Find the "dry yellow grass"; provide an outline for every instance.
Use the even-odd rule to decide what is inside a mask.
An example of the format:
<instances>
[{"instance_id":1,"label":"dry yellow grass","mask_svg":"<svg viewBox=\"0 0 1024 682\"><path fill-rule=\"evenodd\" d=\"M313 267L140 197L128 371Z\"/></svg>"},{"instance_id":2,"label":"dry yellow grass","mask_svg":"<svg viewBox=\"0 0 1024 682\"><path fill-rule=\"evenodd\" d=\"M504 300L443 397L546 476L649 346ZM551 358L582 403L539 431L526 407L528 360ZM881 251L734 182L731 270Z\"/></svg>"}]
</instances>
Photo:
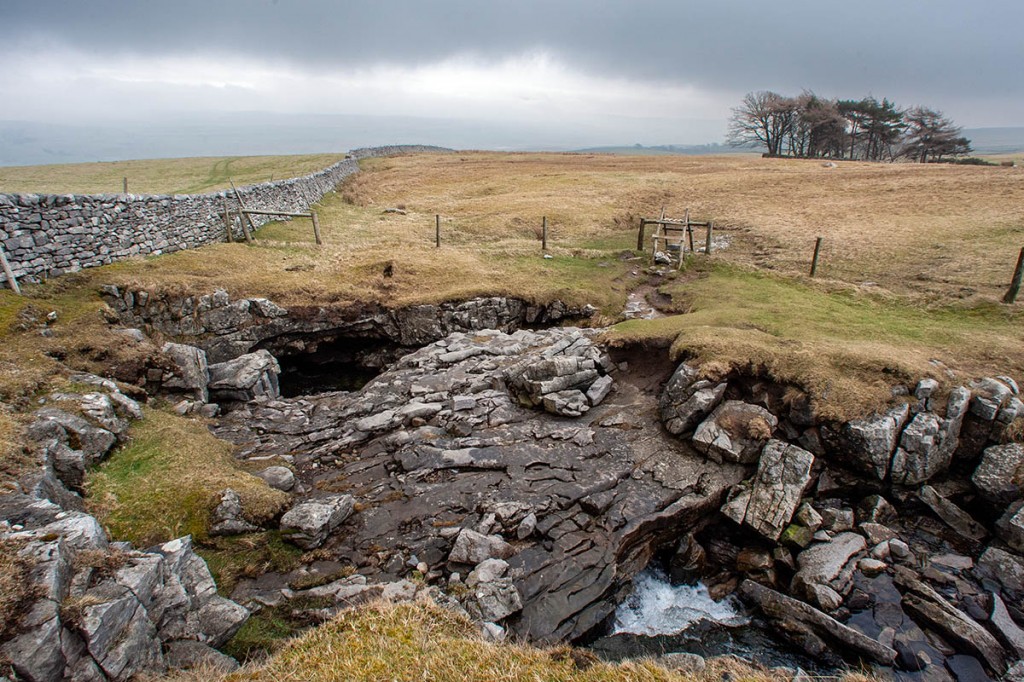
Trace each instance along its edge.
<instances>
[{"instance_id":1,"label":"dry yellow grass","mask_svg":"<svg viewBox=\"0 0 1024 682\"><path fill-rule=\"evenodd\" d=\"M312 154L308 155L232 157L201 157L13 167L0 167L0 192L14 193L91 194L115 194L123 191L123 178L128 177L130 192L136 194L184 194L208 192L229 187L229 177L239 186L305 175L322 169L344 158L344 154Z\"/></svg>"},{"instance_id":2,"label":"dry yellow grass","mask_svg":"<svg viewBox=\"0 0 1024 682\"><path fill-rule=\"evenodd\" d=\"M648 660L615 664L601 663L590 652L568 648L544 649L518 644L493 644L484 642L471 622L430 602L398 604L379 602L343 613L334 620L299 637L263 664L247 666L228 676L218 676L207 670L179 674L168 679L180 682L206 680L225 682L301 681L306 682L350 681L490 682L719 682L727 676L737 682L783 682L788 676L731 659L711 661L704 674L686 675L670 671ZM843 682L868 682L864 676L846 675Z\"/></svg>"}]
</instances>

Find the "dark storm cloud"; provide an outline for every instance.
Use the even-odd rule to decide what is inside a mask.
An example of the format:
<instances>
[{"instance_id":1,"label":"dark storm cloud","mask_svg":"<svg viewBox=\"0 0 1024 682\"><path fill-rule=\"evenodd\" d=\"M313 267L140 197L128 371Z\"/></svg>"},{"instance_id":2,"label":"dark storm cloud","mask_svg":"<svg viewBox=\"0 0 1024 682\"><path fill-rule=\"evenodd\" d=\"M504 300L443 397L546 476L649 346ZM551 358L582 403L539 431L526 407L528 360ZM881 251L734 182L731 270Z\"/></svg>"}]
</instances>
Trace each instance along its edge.
<instances>
[{"instance_id":1,"label":"dark storm cloud","mask_svg":"<svg viewBox=\"0 0 1024 682\"><path fill-rule=\"evenodd\" d=\"M726 0L703 2L644 0L625 2L570 0L387 0L348 2L321 0L178 0L171 2L96 0L2 0L0 15L6 39L18 46L47 43L70 46L86 54L173 55L229 53L324 70L381 64L414 65L466 54L497 60L531 50L545 50L578 69L599 75L685 84L722 92L773 89L793 93L807 87L829 96L858 97L868 93L940 105L936 97L1017 97L1024 89L1024 50L1019 32L1024 22L1024 3L957 0L764 1Z\"/></svg>"}]
</instances>

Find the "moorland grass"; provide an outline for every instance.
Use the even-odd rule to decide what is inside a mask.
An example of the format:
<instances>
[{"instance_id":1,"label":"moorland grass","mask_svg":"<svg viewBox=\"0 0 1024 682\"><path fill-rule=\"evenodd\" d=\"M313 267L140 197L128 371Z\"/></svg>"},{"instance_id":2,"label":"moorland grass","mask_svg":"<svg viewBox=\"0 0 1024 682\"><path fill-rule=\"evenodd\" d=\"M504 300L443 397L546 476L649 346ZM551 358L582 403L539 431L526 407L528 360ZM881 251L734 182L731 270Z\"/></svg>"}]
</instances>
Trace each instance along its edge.
<instances>
[{"instance_id":1,"label":"moorland grass","mask_svg":"<svg viewBox=\"0 0 1024 682\"><path fill-rule=\"evenodd\" d=\"M12 167L0 167L0 192L46 194L115 194L123 191L123 178L128 177L130 192L134 194L189 194L209 192L230 187L229 179L239 186L306 175L318 171L343 159L345 154L311 154L283 156L206 157L142 160Z\"/></svg>"},{"instance_id":2,"label":"moorland grass","mask_svg":"<svg viewBox=\"0 0 1024 682\"><path fill-rule=\"evenodd\" d=\"M115 539L131 541L135 546L146 547L188 534L202 542L208 538L210 514L220 501L220 492L230 487L241 498L245 519L257 524L267 521L283 509L289 498L287 494L270 488L263 480L243 471L232 455L232 446L209 433L203 423L156 409L146 408L144 419L131 424L128 444L116 451L100 466L86 475L87 508L107 528Z\"/></svg>"},{"instance_id":3,"label":"moorland grass","mask_svg":"<svg viewBox=\"0 0 1024 682\"><path fill-rule=\"evenodd\" d=\"M921 378L932 376L948 387L951 381L944 368L955 367L961 372L960 380L1000 368L1018 376L1024 375L1022 314L994 304L965 307L949 304L922 308L890 296L878 296L848 287L827 287L730 265L704 266L697 276L679 277L660 288L686 313L653 320L630 320L614 326L605 337L613 344L648 343L671 344L672 356L690 358L710 373L744 372L767 375L805 390L819 416L842 421L863 415L891 401L893 384L913 385Z\"/></svg>"}]
</instances>

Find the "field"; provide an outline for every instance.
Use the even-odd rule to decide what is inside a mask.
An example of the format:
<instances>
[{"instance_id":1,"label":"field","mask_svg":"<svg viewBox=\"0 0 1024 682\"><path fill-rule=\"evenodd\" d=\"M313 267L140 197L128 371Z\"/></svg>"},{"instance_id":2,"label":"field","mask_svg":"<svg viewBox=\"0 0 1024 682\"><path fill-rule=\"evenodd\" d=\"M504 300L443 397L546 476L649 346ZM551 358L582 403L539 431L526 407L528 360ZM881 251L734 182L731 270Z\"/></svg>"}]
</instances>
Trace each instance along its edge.
<instances>
[{"instance_id":1,"label":"field","mask_svg":"<svg viewBox=\"0 0 1024 682\"><path fill-rule=\"evenodd\" d=\"M11 193L94 194L114 194L123 192L123 178L128 177L129 192L136 194L187 194L208 192L230 187L229 179L239 186L300 176L320 170L344 158L344 154L315 154L311 155L246 157L206 157L173 159L139 160L77 164L13 167L0 167L0 192Z\"/></svg>"},{"instance_id":2,"label":"field","mask_svg":"<svg viewBox=\"0 0 1024 682\"><path fill-rule=\"evenodd\" d=\"M537 302L593 303L600 311L593 324L619 323L628 292L659 289L670 317L622 323L609 331L609 340L671 346L676 357L694 356L712 368L759 370L806 388L821 414L841 419L877 408L889 400L892 382L911 383L926 375L963 381L984 373L1024 374L1020 305L1000 304L1024 239L1024 172L1021 168L850 163L829 167L817 161L732 157L629 157L609 155L461 153L373 159L318 206L326 245L316 248L308 219L274 223L260 229L256 244L218 244L200 250L120 263L28 290L41 307L86 305L96 309L94 290L102 283L203 294L222 286L234 296L267 296L285 306L375 302L395 306L487 295L513 295ZM638 217L658 215L664 206L668 215L711 219L731 244L711 257L693 256L683 271L652 280L635 249ZM26 347L69 345L87 360L97 355L99 333L61 322L54 338L32 340ZM816 236L825 238L819 277L811 281L806 274ZM539 240L542 215L549 218L549 258L542 258ZM30 389L40 373L24 369L4 392L10 394L23 378ZM435 215L441 215L442 247L434 248ZM52 347L37 364L51 366ZM35 366L12 358L8 366Z\"/></svg>"}]
</instances>

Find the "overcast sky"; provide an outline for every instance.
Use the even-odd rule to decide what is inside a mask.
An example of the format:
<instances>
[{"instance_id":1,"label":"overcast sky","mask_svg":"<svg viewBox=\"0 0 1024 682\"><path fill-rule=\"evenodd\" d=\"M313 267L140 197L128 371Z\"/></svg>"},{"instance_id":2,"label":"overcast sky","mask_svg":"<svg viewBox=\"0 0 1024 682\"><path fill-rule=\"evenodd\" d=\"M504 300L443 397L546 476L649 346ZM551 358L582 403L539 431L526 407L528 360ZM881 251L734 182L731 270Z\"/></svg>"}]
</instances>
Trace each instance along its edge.
<instances>
[{"instance_id":1,"label":"overcast sky","mask_svg":"<svg viewBox=\"0 0 1024 682\"><path fill-rule=\"evenodd\" d=\"M0 119L54 123L146 123L235 112L344 114L453 120L485 139L491 129L495 149L510 145L508 131L544 131L542 146L564 134L567 144L698 143L722 141L729 112L747 91L768 89L794 95L807 88L828 97L888 97L903 106L922 104L941 109L964 127L1024 126L1024 3L1020 0L705 0L359 0L0 0Z\"/></svg>"}]
</instances>

